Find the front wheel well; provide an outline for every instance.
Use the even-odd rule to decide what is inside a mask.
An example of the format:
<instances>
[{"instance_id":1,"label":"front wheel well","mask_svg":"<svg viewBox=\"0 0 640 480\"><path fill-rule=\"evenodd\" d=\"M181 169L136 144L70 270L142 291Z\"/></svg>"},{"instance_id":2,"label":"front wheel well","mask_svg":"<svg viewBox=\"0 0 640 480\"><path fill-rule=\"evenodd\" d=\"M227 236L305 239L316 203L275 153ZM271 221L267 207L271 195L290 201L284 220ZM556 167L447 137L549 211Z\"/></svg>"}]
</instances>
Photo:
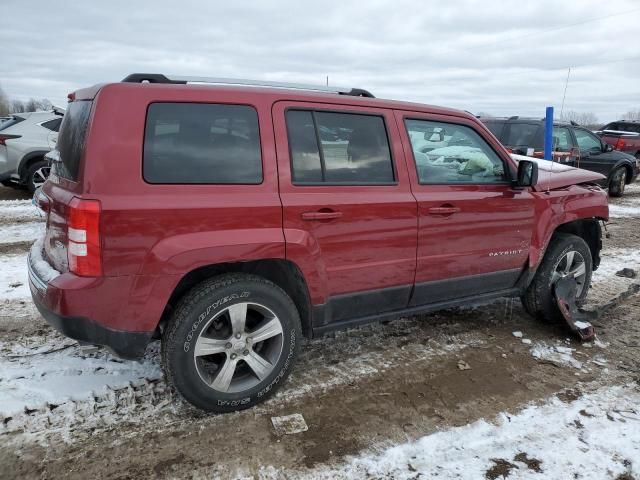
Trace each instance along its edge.
<instances>
[{"instance_id":1,"label":"front wheel well","mask_svg":"<svg viewBox=\"0 0 640 480\"><path fill-rule=\"evenodd\" d=\"M577 220L558 226L553 234L562 233L572 234L582 238L587 244L591 252L593 264L593 271L598 268L600 261L600 252L602 248L602 231L600 221L602 220L595 218Z\"/></svg>"},{"instance_id":2,"label":"front wheel well","mask_svg":"<svg viewBox=\"0 0 640 480\"><path fill-rule=\"evenodd\" d=\"M228 273L244 273L256 275L269 280L284 290L292 299L300 315L303 335L309 338L311 337L311 302L305 279L299 268L292 262L282 259L265 259L256 261L224 263L204 266L191 271L184 275L174 289L164 310L158 326L157 334L162 332L173 310L180 299L193 287L203 281L213 277Z\"/></svg>"}]
</instances>

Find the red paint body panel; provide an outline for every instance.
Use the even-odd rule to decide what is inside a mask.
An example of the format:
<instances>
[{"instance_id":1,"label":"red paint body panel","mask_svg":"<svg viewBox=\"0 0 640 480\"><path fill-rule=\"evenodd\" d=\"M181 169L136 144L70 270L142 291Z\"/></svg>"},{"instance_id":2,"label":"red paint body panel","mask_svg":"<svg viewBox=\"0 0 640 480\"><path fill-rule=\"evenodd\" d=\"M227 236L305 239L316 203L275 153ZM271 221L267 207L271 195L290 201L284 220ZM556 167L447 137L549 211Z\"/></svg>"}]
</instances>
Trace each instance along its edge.
<instances>
[{"instance_id":1,"label":"red paint body panel","mask_svg":"<svg viewBox=\"0 0 640 480\"><path fill-rule=\"evenodd\" d=\"M554 189L585 180L582 173L562 173L551 184L551 192L514 188L511 184L483 185L420 185L403 120L405 116L466 124L475 130L492 146L513 176L518 165L479 121L467 113L436 107L376 99L275 89L212 86L120 83L95 86L75 92L76 101L93 100L83 160L77 183L53 176L42 189L49 201L45 254L51 264L63 273L42 291L32 288L33 296L58 315L84 317L116 331L153 332L178 282L189 272L210 265L268 259L287 259L301 270L313 305L325 304L333 297L433 281L537 266L556 226L580 218L607 218L606 194L600 190L576 186ZM142 179L142 163L145 121L148 105L158 101L239 104L252 106L258 114L264 180L258 185L150 185ZM291 107L365 113L384 117L397 180L392 186L297 186L292 184L288 142L284 111ZM65 262L67 206L74 196L101 202L102 278L83 278L69 273ZM455 212L434 215L430 208L454 208ZM318 218L318 213L339 212L338 218ZM496 256L490 252L515 250L515 254Z\"/></svg>"}]
</instances>

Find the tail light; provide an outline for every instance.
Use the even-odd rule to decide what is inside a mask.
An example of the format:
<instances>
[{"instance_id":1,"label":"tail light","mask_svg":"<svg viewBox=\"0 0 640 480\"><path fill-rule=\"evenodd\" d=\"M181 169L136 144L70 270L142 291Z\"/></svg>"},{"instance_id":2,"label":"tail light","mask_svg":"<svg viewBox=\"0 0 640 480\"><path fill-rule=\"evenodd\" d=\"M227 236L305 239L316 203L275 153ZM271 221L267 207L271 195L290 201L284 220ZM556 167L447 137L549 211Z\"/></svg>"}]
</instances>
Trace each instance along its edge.
<instances>
[{"instance_id":1,"label":"tail light","mask_svg":"<svg viewBox=\"0 0 640 480\"><path fill-rule=\"evenodd\" d=\"M7 140L16 139L21 137L21 135L1 134L0 135L0 145L6 145L5 141Z\"/></svg>"},{"instance_id":2,"label":"tail light","mask_svg":"<svg viewBox=\"0 0 640 480\"><path fill-rule=\"evenodd\" d=\"M69 205L68 228L68 254L69 270L80 276L101 276L102 272L101 239L99 230L101 205L98 200L85 200L74 197Z\"/></svg>"},{"instance_id":3,"label":"tail light","mask_svg":"<svg viewBox=\"0 0 640 480\"><path fill-rule=\"evenodd\" d=\"M619 150L621 151L626 147L626 143L622 137L618 138L614 147L615 150Z\"/></svg>"}]
</instances>

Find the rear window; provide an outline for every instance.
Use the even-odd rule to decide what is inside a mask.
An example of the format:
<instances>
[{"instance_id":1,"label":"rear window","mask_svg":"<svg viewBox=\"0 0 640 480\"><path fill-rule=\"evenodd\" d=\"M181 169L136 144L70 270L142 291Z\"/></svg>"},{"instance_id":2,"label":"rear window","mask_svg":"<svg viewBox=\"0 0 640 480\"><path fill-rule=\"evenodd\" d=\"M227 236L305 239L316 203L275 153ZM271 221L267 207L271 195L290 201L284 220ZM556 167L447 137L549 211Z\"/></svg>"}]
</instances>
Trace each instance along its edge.
<instances>
[{"instance_id":1,"label":"rear window","mask_svg":"<svg viewBox=\"0 0 640 480\"><path fill-rule=\"evenodd\" d=\"M73 181L77 181L82 156L84 151L87 130L92 102L90 101L76 101L70 103L60 126L60 131L56 147L59 153L59 161L55 162L52 167L55 174Z\"/></svg>"},{"instance_id":2,"label":"rear window","mask_svg":"<svg viewBox=\"0 0 640 480\"><path fill-rule=\"evenodd\" d=\"M41 125L46 128L52 131L57 132L59 131L61 125L62 119L62 117L44 122Z\"/></svg>"},{"instance_id":3,"label":"rear window","mask_svg":"<svg viewBox=\"0 0 640 480\"><path fill-rule=\"evenodd\" d=\"M25 119L23 118L18 116L14 116L9 119L0 123L0 131L4 130L23 121Z\"/></svg>"},{"instance_id":4,"label":"rear window","mask_svg":"<svg viewBox=\"0 0 640 480\"><path fill-rule=\"evenodd\" d=\"M538 124L518 123L509 123L508 126L507 131L502 142L505 145L511 147L522 147L533 146L536 134L540 127Z\"/></svg>"},{"instance_id":5,"label":"rear window","mask_svg":"<svg viewBox=\"0 0 640 480\"><path fill-rule=\"evenodd\" d=\"M143 167L144 178L148 183L167 184L258 184L262 182L262 166L257 111L249 106L237 105L181 103L154 103L148 107L145 131Z\"/></svg>"}]
</instances>

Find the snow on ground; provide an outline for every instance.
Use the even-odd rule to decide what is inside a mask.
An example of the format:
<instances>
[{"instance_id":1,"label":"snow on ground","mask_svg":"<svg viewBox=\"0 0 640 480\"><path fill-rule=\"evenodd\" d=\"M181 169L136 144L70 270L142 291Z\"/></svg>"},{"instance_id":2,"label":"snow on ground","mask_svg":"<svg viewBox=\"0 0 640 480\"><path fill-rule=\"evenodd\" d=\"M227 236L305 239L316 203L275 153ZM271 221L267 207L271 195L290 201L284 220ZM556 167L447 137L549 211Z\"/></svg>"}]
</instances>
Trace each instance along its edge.
<instances>
[{"instance_id":1,"label":"snow on ground","mask_svg":"<svg viewBox=\"0 0 640 480\"><path fill-rule=\"evenodd\" d=\"M33 346L12 344L0 344L3 355L0 359L0 415L10 416L28 409L38 408L45 404L59 404L72 400L87 400L102 393L106 393L107 388L115 389L125 387L130 383L142 379L157 379L162 376L158 363L147 360L140 362L124 362L103 351L87 354L72 340L59 341Z\"/></svg>"},{"instance_id":2,"label":"snow on ground","mask_svg":"<svg viewBox=\"0 0 640 480\"><path fill-rule=\"evenodd\" d=\"M523 479L534 478L575 478L586 479L621 478L636 478L640 473L638 454L640 450L640 392L637 386L628 385L619 387L606 387L568 404L554 398L542 406L531 406L516 414L502 413L492 422L481 420L471 424L438 432L415 441L394 447L380 453L355 458L345 465L319 469L301 477L321 479L376 478L412 479L417 478L451 478L464 479L497 478Z\"/></svg>"},{"instance_id":3,"label":"snow on ground","mask_svg":"<svg viewBox=\"0 0 640 480\"><path fill-rule=\"evenodd\" d=\"M19 299L26 299L30 298L30 293L28 285L27 254L6 255L0 255L0 297L3 301Z\"/></svg>"},{"instance_id":4,"label":"snow on ground","mask_svg":"<svg viewBox=\"0 0 640 480\"><path fill-rule=\"evenodd\" d=\"M32 222L27 222L10 225L0 225L0 244L8 244L22 242L32 242L43 235L44 223L40 221L34 221Z\"/></svg>"},{"instance_id":5,"label":"snow on ground","mask_svg":"<svg viewBox=\"0 0 640 480\"><path fill-rule=\"evenodd\" d=\"M29 201L0 201L0 220L6 223L11 222L23 222L43 220L43 214Z\"/></svg>"},{"instance_id":6,"label":"snow on ground","mask_svg":"<svg viewBox=\"0 0 640 480\"><path fill-rule=\"evenodd\" d=\"M624 205L610 204L609 206L610 218L619 218L640 217L640 206L632 206Z\"/></svg>"}]
</instances>

